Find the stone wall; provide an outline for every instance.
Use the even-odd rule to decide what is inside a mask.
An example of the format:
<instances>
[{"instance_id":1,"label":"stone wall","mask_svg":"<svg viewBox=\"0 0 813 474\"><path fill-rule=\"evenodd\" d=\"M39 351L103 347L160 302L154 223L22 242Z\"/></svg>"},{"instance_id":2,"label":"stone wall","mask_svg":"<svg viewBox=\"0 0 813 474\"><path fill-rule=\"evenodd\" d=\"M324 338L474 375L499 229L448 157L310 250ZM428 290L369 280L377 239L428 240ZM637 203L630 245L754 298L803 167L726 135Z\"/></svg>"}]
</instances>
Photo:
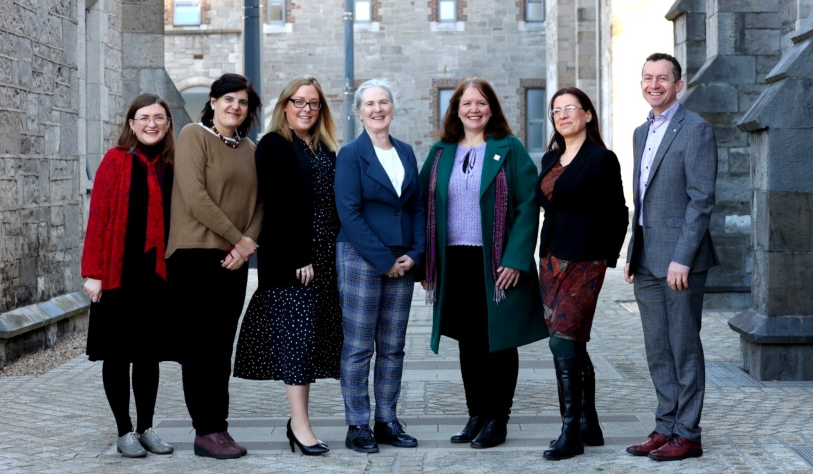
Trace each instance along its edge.
<instances>
[{"instance_id":1,"label":"stone wall","mask_svg":"<svg viewBox=\"0 0 813 474\"><path fill-rule=\"evenodd\" d=\"M225 72L242 73L243 69L243 0L207 0L204 12L203 24L199 26L174 26L172 14L173 8L173 0L164 0L165 17L164 24L165 68L172 80L180 91L195 86L208 86Z\"/></svg>"},{"instance_id":2,"label":"stone wall","mask_svg":"<svg viewBox=\"0 0 813 474\"><path fill-rule=\"evenodd\" d=\"M0 312L46 300L81 287L79 268L82 239L82 193L80 179L83 173L79 142L80 107L79 68L84 59L78 56L78 30L84 19L84 1L74 0L51 1L47 0L4 1L0 2L0 145Z\"/></svg>"},{"instance_id":3,"label":"stone wall","mask_svg":"<svg viewBox=\"0 0 813 474\"><path fill-rule=\"evenodd\" d=\"M81 291L80 263L89 201L95 172L104 153L116 143L128 105L136 95L146 91L156 92L170 100L176 125L186 124L183 101L163 68L163 0L0 0L0 183L0 366L26 352L53 345L58 339L86 327L88 300Z\"/></svg>"}]
</instances>

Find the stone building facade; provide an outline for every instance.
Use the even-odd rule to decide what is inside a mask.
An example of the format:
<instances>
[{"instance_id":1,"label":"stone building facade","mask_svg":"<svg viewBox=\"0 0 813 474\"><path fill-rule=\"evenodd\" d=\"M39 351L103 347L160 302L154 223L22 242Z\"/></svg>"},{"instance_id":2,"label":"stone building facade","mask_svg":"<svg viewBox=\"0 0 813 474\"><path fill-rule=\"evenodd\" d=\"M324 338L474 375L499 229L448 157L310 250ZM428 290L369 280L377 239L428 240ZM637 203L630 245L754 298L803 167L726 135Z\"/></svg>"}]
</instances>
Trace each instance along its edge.
<instances>
[{"instance_id":1,"label":"stone building facade","mask_svg":"<svg viewBox=\"0 0 813 474\"><path fill-rule=\"evenodd\" d=\"M597 95L602 79L600 61L610 55L601 56L596 31L600 14L609 19L609 0L495 0L357 1L354 44L356 84L375 77L388 77L397 89L398 103L391 133L413 145L420 162L436 139L449 91L465 77L480 76L492 82L511 125L538 161L548 138L546 108L548 84L574 83ZM343 91L344 85L343 2L263 0L263 101L267 119L283 86L296 75L311 74L320 80L339 128L338 137L343 137ZM242 72L242 0L201 0L200 24L188 26L175 25L174 12L177 0L166 0L166 65L171 77L181 92L195 98L192 88L207 85L223 72ZM551 53L550 43L561 45L561 57ZM559 66L570 68L565 75L555 73ZM609 37L609 21L605 20L604 40ZM274 8L281 8L285 15L275 16ZM604 68L605 80L609 80L609 68ZM553 57L557 67L547 67ZM562 38L550 36L557 30Z\"/></svg>"},{"instance_id":2,"label":"stone building facade","mask_svg":"<svg viewBox=\"0 0 813 474\"><path fill-rule=\"evenodd\" d=\"M105 151L115 144L129 102L142 91L154 91L168 98L174 109L182 106L182 100L163 68L163 6L160 0L0 0L0 181L0 367L23 352L54 344L57 339L85 326L88 302L81 290L80 264L88 204L95 171ZM182 108L175 113L176 126L188 122Z\"/></svg>"}]
</instances>

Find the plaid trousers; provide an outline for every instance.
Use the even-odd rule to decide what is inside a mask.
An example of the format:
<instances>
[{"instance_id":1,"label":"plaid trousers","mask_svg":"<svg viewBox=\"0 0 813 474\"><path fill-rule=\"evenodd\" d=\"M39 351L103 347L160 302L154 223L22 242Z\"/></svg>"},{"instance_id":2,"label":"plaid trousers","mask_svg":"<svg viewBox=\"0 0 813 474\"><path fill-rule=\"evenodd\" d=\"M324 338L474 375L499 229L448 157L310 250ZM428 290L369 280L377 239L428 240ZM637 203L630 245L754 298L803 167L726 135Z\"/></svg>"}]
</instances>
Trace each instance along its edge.
<instances>
[{"instance_id":1,"label":"plaid trousers","mask_svg":"<svg viewBox=\"0 0 813 474\"><path fill-rule=\"evenodd\" d=\"M368 387L371 357L375 351L376 355L374 370L375 422L391 422L396 420L397 402L400 394L406 332L414 285L414 278L411 272L398 279L376 274L374 266L369 263L347 242L337 242L337 269L342 315L344 339L341 358L341 384L345 407L345 417L347 425L359 425L370 424L370 401Z\"/></svg>"}]
</instances>

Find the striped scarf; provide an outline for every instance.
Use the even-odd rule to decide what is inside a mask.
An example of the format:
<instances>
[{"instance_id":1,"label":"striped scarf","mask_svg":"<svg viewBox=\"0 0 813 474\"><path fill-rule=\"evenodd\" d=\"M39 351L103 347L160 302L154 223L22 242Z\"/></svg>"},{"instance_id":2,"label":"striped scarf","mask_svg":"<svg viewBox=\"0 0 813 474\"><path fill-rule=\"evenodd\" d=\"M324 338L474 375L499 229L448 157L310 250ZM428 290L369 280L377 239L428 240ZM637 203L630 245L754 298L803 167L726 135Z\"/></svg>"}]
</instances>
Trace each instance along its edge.
<instances>
[{"instance_id":1,"label":"striped scarf","mask_svg":"<svg viewBox=\"0 0 813 474\"><path fill-rule=\"evenodd\" d=\"M437 284L438 255L437 242L437 197L436 193L437 183L437 168L443 149L438 149L432 168L429 180L427 221L426 230L427 234L426 277L427 284L426 291L426 304L434 304L437 300L436 290ZM506 173L503 165L496 176L496 191L494 211L494 220L492 240L492 276L495 283L494 300L497 304L505 298L505 291L497 287L496 282L499 276L497 270L500 266L505 246L506 234L506 219L508 203L508 189Z\"/></svg>"}]
</instances>

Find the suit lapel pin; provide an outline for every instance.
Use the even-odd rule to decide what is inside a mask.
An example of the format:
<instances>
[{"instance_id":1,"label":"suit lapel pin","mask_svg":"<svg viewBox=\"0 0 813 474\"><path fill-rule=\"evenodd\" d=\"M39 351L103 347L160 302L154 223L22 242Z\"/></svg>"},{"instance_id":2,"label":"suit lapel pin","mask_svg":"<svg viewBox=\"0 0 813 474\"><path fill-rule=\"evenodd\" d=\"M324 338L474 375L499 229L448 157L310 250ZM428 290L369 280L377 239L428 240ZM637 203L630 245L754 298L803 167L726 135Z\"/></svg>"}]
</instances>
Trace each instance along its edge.
<instances>
[{"instance_id":1,"label":"suit lapel pin","mask_svg":"<svg viewBox=\"0 0 813 474\"><path fill-rule=\"evenodd\" d=\"M497 161L501 158L500 155L495 154L493 158L493 160Z\"/></svg>"},{"instance_id":2,"label":"suit lapel pin","mask_svg":"<svg viewBox=\"0 0 813 474\"><path fill-rule=\"evenodd\" d=\"M673 132L677 132L677 129L673 129Z\"/></svg>"}]
</instances>

